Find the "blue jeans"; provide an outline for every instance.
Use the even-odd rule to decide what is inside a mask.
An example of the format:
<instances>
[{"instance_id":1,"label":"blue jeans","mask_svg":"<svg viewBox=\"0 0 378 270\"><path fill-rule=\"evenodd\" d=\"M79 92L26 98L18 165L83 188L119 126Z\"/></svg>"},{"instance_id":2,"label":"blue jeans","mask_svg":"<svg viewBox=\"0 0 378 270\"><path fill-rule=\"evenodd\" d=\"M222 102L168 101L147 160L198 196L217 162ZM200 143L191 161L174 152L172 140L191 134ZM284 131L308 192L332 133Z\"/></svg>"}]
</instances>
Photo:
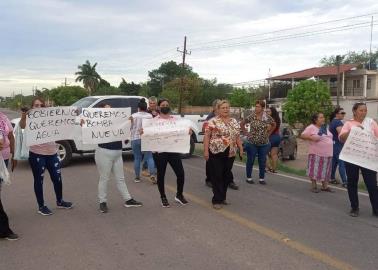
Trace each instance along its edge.
<instances>
[{"instance_id":1,"label":"blue jeans","mask_svg":"<svg viewBox=\"0 0 378 270\"><path fill-rule=\"evenodd\" d=\"M57 203L60 203L62 200L62 187L61 168L59 159L57 154L51 155L42 155L36 154L32 152L29 152L29 163L31 167L34 178L34 189L37 200L39 207L44 207L43 184L45 169L47 169L50 175L51 180L52 180L56 196Z\"/></svg>"},{"instance_id":2,"label":"blue jeans","mask_svg":"<svg viewBox=\"0 0 378 270\"><path fill-rule=\"evenodd\" d=\"M251 178L252 176L252 170L256 155L257 155L258 159L259 167L259 178L264 180L265 176L265 170L267 155L270 149L270 145L269 143L264 145L258 145L247 143L246 142L245 148L246 154L247 152L246 172L247 178Z\"/></svg>"},{"instance_id":3,"label":"blue jeans","mask_svg":"<svg viewBox=\"0 0 378 270\"><path fill-rule=\"evenodd\" d=\"M142 159L142 154L143 154L145 162L146 160L148 167L148 168L150 175L156 175L155 165L151 151L141 151L141 141L142 140L138 139L137 140L133 140L131 141L131 145L134 157L134 167L135 175L136 177L140 177L140 170Z\"/></svg>"},{"instance_id":4,"label":"blue jeans","mask_svg":"<svg viewBox=\"0 0 378 270\"><path fill-rule=\"evenodd\" d=\"M344 161L339 159L339 156L341 152L343 145L338 143L335 143L333 146L333 153L332 164L331 179L335 179L335 175L337 167L338 165L339 169L339 173L343 184L346 184L347 182L347 178L346 174L345 165Z\"/></svg>"}]
</instances>

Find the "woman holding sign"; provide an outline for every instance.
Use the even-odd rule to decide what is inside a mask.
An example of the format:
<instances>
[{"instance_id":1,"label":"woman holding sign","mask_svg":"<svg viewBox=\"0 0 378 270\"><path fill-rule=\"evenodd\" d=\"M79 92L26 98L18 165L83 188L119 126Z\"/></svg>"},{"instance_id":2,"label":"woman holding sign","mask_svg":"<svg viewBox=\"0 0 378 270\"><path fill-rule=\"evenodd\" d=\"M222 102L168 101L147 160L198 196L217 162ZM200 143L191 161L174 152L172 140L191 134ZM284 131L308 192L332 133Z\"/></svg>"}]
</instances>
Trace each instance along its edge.
<instances>
[{"instance_id":1,"label":"woman holding sign","mask_svg":"<svg viewBox=\"0 0 378 270\"><path fill-rule=\"evenodd\" d=\"M14 142L13 129L11 124L7 116L0 112L0 154L5 162L6 166L11 158L12 163L12 171L17 163L13 160L14 148ZM3 179L0 178L0 239L4 238L8 240L18 240L18 235L16 234L10 229L8 217L3 207L1 199L1 190L3 182Z\"/></svg>"},{"instance_id":2,"label":"woman holding sign","mask_svg":"<svg viewBox=\"0 0 378 270\"><path fill-rule=\"evenodd\" d=\"M222 100L217 103L217 109L218 115L210 120L209 121L205 129L204 148L204 158L209 162L210 176L212 182L213 196L212 201L214 209L221 209L223 205L227 205L226 198L227 189L232 175L231 171L237 150L238 148L240 157L243 155L243 149L240 137L240 128L238 123L235 118L230 118L230 103L226 100Z\"/></svg>"},{"instance_id":3,"label":"woman holding sign","mask_svg":"<svg viewBox=\"0 0 378 270\"><path fill-rule=\"evenodd\" d=\"M177 192L174 200L182 205L186 205L188 202L185 198L183 194L184 183L185 175L184 170L181 159L181 154L172 152L157 152L153 154L153 155L157 170L157 183L159 191L161 197L161 201L162 207L166 208L170 207L168 200L165 193L165 175L168 162L173 170L177 178ZM166 99L160 99L158 103L160 110L160 114L153 119L159 121L177 121L170 113L169 101ZM191 131L190 127L188 131L190 135ZM143 133L143 128L140 132Z\"/></svg>"},{"instance_id":4,"label":"woman holding sign","mask_svg":"<svg viewBox=\"0 0 378 270\"><path fill-rule=\"evenodd\" d=\"M372 212L373 216L378 217L378 201L377 178L377 172L349 162L345 162L345 166L347 177L347 186L349 198L351 205L350 216L355 217L359 216L358 184L359 178L359 172L361 171L365 184L368 190L370 200L372 207ZM353 113L353 119L347 121L342 128L339 136L340 142L346 142L347 139L353 127L358 127L371 133L378 138L378 125L372 118L366 117L367 113L367 107L365 103L355 103L352 109Z\"/></svg>"},{"instance_id":5,"label":"woman holding sign","mask_svg":"<svg viewBox=\"0 0 378 270\"><path fill-rule=\"evenodd\" d=\"M107 183L108 183L112 173L113 173L118 189L122 196L124 201L124 205L126 208L133 207L140 207L144 204L133 199L130 194L128 190L127 186L125 182L123 162L122 153L122 141L113 141L115 142L105 143L99 144L95 152L95 160L98 171L100 176L99 181L98 188L99 208L100 212L104 213L108 213L107 200ZM107 104L103 104L102 107L105 108L110 108L111 106Z\"/></svg>"},{"instance_id":6,"label":"woman holding sign","mask_svg":"<svg viewBox=\"0 0 378 270\"><path fill-rule=\"evenodd\" d=\"M38 213L44 216L48 216L53 214L51 210L45 205L43 193L43 182L45 169L47 169L50 175L50 177L53 183L56 196L56 203L58 208L65 209L71 209L73 205L71 202L65 201L63 200L62 187L61 165L57 153L57 146L55 142L50 142L31 146L29 147L29 163L31 167L34 178L34 189L38 204ZM40 96L33 99L31 106L34 109L38 109L46 107L45 102ZM27 112L22 112L20 123L20 127L24 129L26 125L26 120Z\"/></svg>"},{"instance_id":7,"label":"woman holding sign","mask_svg":"<svg viewBox=\"0 0 378 270\"><path fill-rule=\"evenodd\" d=\"M330 179L332 164L333 148L332 133L326 128L325 123L325 118L323 113L316 113L311 117L312 124L307 127L306 128L301 135L301 138L309 141L308 160L307 176L309 177L312 183L312 187L311 191L315 193L319 193L317 186L317 181L322 183L321 191L330 192L335 192L327 186Z\"/></svg>"}]
</instances>

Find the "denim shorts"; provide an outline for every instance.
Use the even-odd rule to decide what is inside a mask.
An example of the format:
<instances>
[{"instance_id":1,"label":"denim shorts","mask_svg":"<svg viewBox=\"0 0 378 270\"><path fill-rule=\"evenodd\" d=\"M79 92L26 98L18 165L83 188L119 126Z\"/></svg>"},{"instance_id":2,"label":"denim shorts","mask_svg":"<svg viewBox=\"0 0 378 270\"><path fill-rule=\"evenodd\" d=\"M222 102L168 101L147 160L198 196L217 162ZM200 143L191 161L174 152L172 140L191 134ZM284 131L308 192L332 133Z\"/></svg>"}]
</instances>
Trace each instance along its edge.
<instances>
[{"instance_id":1,"label":"denim shorts","mask_svg":"<svg viewBox=\"0 0 378 270\"><path fill-rule=\"evenodd\" d=\"M275 147L279 147L281 140L281 138L279 134L272 134L269 138L270 143L272 148Z\"/></svg>"}]
</instances>

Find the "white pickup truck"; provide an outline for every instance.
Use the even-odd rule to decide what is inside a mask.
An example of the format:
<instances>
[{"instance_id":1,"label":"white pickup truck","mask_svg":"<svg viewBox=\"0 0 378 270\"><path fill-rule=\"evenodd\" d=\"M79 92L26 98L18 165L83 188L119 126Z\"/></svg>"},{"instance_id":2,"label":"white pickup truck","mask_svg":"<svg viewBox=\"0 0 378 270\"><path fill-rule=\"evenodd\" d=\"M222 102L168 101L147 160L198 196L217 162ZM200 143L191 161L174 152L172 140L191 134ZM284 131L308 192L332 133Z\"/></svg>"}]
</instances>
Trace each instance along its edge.
<instances>
[{"instance_id":1,"label":"white pickup truck","mask_svg":"<svg viewBox=\"0 0 378 270\"><path fill-rule=\"evenodd\" d=\"M145 98L147 103L148 102L147 98L140 96L122 96L110 95L108 96L90 96L81 99L71 105L78 108L79 110L83 108L96 108L100 107L105 103L111 105L112 108L123 108L130 107L132 113L137 112L137 106L140 99ZM66 166L71 162L73 154L77 154L82 155L88 153L93 153L98 145L82 144L81 140L63 140L55 142L58 144L58 154L63 167ZM192 155L195 147L195 143L203 143L202 125L207 115L174 115L177 117L183 117L192 121L193 123L193 133L191 139L191 145L189 154L183 156L188 157ZM78 124L74 131L78 135L74 137L80 138L81 126ZM125 151L131 151L131 145L129 141L128 143L123 145ZM20 119L16 118L11 121L14 125L17 125Z\"/></svg>"}]
</instances>

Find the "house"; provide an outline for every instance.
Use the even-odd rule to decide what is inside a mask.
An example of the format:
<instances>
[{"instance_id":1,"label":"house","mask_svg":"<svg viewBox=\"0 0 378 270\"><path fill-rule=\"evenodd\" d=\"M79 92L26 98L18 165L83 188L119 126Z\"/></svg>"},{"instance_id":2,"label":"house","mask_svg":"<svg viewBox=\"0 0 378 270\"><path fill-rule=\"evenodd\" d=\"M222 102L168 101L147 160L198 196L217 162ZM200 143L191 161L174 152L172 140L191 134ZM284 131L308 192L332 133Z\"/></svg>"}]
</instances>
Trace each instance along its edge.
<instances>
[{"instance_id":1,"label":"house","mask_svg":"<svg viewBox=\"0 0 378 270\"><path fill-rule=\"evenodd\" d=\"M329 88L333 103L337 105L337 92L338 86L337 75L339 70L341 84L339 90L339 103L347 112L351 112L351 108L355 102L363 100L367 103L369 116L377 118L378 112L378 70L370 70L363 68L359 68L354 64L345 64L338 66L315 67L286 74L267 78L272 86L277 82L289 84L293 88L300 81L310 79L322 80L326 82ZM274 104L280 108L285 100L282 95L272 95L269 103ZM347 117L351 117L351 113L348 113ZM287 95L286 89L282 89Z\"/></svg>"}]
</instances>

